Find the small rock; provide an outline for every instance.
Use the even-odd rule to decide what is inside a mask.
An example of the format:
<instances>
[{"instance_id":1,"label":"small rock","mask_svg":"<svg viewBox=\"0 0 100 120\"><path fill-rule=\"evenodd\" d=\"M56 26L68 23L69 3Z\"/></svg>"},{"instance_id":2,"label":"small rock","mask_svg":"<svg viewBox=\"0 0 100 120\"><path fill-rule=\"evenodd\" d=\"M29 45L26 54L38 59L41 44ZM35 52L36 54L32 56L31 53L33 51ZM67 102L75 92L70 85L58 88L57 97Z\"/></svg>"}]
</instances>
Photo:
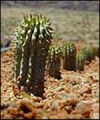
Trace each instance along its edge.
<instances>
[{"instance_id":1,"label":"small rock","mask_svg":"<svg viewBox=\"0 0 100 120\"><path fill-rule=\"evenodd\" d=\"M80 92L81 95L85 94L83 93L87 93L91 94L91 87L87 86L89 87L84 87L84 85Z\"/></svg>"},{"instance_id":2,"label":"small rock","mask_svg":"<svg viewBox=\"0 0 100 120\"><path fill-rule=\"evenodd\" d=\"M99 117L99 113L92 113L92 115L90 115L90 119L98 119L99 120L100 118Z\"/></svg>"},{"instance_id":3,"label":"small rock","mask_svg":"<svg viewBox=\"0 0 100 120\"><path fill-rule=\"evenodd\" d=\"M55 109L53 110L58 109L59 105L59 100L53 100L51 104L51 109Z\"/></svg>"}]
</instances>

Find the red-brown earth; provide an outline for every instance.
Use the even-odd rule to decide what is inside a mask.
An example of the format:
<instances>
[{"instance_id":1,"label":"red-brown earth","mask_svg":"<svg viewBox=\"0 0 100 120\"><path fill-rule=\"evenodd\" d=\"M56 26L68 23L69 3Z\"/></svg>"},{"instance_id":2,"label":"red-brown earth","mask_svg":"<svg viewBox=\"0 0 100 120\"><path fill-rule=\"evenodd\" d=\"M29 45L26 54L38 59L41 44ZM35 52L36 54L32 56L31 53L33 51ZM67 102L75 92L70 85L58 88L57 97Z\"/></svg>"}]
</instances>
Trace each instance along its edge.
<instances>
[{"instance_id":1,"label":"red-brown earth","mask_svg":"<svg viewBox=\"0 0 100 120\"><path fill-rule=\"evenodd\" d=\"M44 93L45 99L42 100L40 97L33 96L35 95L30 96L25 93L23 93L17 98L13 95L12 82L13 77L13 73L12 66L13 68L14 55L13 51L8 51L10 52L6 52L1 55L1 119L12 119L16 118L16 119L20 118L33 119L39 118L40 119L68 119L79 119L88 118L95 119L99 119L99 59L97 56L90 64L85 66L85 70L81 73L77 72L62 70L61 69L61 73L62 79L59 80L52 78L46 76L45 87L45 95Z\"/></svg>"}]
</instances>

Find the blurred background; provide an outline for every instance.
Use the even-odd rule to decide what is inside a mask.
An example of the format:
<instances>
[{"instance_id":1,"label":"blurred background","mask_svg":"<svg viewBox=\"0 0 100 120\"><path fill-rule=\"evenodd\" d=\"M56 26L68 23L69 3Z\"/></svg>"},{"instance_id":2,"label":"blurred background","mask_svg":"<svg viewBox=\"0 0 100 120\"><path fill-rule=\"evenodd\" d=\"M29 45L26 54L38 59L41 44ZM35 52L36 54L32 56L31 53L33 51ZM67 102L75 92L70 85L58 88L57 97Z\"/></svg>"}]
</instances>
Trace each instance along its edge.
<instances>
[{"instance_id":1,"label":"blurred background","mask_svg":"<svg viewBox=\"0 0 100 120\"><path fill-rule=\"evenodd\" d=\"M1 45L5 43L6 41L11 39L12 35L13 35L16 28L20 23L20 22L23 18L23 15L28 14L42 14L49 18L51 20L52 26L55 32L54 35L54 39L56 42L63 41L70 41L70 40L74 41L78 40L82 41L86 43L91 42L94 44L98 44L99 42L99 1L1 1Z\"/></svg>"}]
</instances>

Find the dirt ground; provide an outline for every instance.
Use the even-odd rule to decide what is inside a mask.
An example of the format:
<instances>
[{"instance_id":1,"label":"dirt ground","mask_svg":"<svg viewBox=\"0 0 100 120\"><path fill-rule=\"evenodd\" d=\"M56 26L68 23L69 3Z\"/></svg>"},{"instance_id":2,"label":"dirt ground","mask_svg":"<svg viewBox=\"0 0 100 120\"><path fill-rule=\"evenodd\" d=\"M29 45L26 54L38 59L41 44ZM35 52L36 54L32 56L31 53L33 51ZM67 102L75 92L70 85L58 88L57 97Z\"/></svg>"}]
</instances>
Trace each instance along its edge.
<instances>
[{"instance_id":1,"label":"dirt ground","mask_svg":"<svg viewBox=\"0 0 100 120\"><path fill-rule=\"evenodd\" d=\"M40 97L37 97L33 95L30 96L25 93L22 93L17 99L13 94L12 84L13 74L13 69L12 71L14 57L14 53L11 51L7 52L6 52L1 55L1 119L19 119L23 118L30 119L37 119L35 118L44 119L81 119L88 118L95 119L99 119L99 58L96 57L89 65L85 66L85 70L81 73L77 72L69 71L62 70L61 73L62 79L58 80L53 78L47 77L46 76L45 87L45 99L42 100Z\"/></svg>"}]
</instances>

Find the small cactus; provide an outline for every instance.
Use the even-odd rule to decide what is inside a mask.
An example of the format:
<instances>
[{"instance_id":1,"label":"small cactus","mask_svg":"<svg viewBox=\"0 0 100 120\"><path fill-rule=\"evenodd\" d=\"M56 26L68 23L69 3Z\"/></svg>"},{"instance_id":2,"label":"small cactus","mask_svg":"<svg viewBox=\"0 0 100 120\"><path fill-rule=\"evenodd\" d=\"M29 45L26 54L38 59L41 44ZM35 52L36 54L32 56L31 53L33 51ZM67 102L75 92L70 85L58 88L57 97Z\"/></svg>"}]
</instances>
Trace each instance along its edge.
<instances>
[{"instance_id":1,"label":"small cactus","mask_svg":"<svg viewBox=\"0 0 100 120\"><path fill-rule=\"evenodd\" d=\"M83 48L82 51L84 52L85 58L88 62L91 62L95 57L95 49L93 47L87 46Z\"/></svg>"},{"instance_id":2,"label":"small cactus","mask_svg":"<svg viewBox=\"0 0 100 120\"><path fill-rule=\"evenodd\" d=\"M63 68L67 70L75 70L76 58L76 47L74 43L69 42L65 44L62 46L63 63Z\"/></svg>"},{"instance_id":3,"label":"small cactus","mask_svg":"<svg viewBox=\"0 0 100 120\"><path fill-rule=\"evenodd\" d=\"M80 52L77 52L76 57L76 70L81 71L85 70L84 69L85 61L85 57L83 52L82 51L78 51Z\"/></svg>"},{"instance_id":4,"label":"small cactus","mask_svg":"<svg viewBox=\"0 0 100 120\"><path fill-rule=\"evenodd\" d=\"M49 52L47 60L47 69L49 76L59 79L61 79L61 74L60 70L61 64L61 52L60 47L57 47L51 46L49 50Z\"/></svg>"},{"instance_id":5,"label":"small cactus","mask_svg":"<svg viewBox=\"0 0 100 120\"><path fill-rule=\"evenodd\" d=\"M45 16L39 15L32 15L28 16L25 16L19 27L17 28L16 33L16 37L15 41L16 45L15 50L15 63L14 72L15 70L14 77L14 84L19 88L17 89L21 90L23 85L24 89L24 90L28 91L34 94L34 95L42 97L43 96L44 88L44 74L45 70L46 58L48 54L48 50L51 43L52 35L52 29L50 26L50 21Z\"/></svg>"}]
</instances>

